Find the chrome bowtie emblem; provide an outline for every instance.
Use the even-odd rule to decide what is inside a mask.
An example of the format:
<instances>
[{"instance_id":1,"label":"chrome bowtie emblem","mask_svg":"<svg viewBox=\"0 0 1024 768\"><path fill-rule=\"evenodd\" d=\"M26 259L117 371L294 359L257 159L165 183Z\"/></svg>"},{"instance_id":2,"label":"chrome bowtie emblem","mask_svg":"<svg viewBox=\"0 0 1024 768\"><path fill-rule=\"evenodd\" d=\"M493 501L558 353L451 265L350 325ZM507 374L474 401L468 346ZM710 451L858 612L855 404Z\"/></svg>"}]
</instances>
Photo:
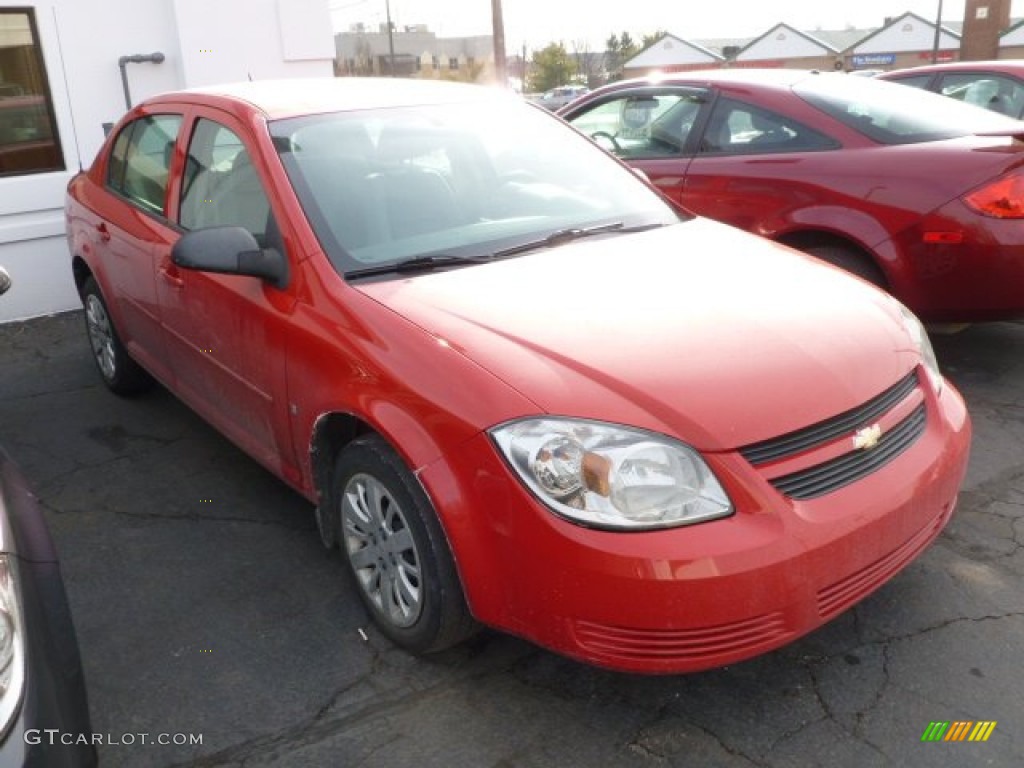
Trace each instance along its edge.
<instances>
[{"instance_id":1,"label":"chrome bowtie emblem","mask_svg":"<svg viewBox=\"0 0 1024 768\"><path fill-rule=\"evenodd\" d=\"M869 450L875 447L882 437L882 429L880 425L876 423L857 431L853 437L853 446L855 450Z\"/></svg>"}]
</instances>

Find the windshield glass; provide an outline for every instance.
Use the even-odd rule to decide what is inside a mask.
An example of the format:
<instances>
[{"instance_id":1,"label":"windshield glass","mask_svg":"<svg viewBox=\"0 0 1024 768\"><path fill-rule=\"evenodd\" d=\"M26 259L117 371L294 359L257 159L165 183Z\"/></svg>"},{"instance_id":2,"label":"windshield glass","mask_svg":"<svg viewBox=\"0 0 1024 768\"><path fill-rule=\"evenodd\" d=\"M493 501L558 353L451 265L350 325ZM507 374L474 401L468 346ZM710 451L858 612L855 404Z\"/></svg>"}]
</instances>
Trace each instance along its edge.
<instances>
[{"instance_id":1,"label":"windshield glass","mask_svg":"<svg viewBox=\"0 0 1024 768\"><path fill-rule=\"evenodd\" d=\"M581 229L614 223L626 229L679 222L679 214L633 174L558 119L520 101L505 98L466 103L369 110L310 116L271 123L275 145L317 236L336 269L342 273L398 263L426 255L480 257L568 229Z\"/></svg>"},{"instance_id":2,"label":"windshield glass","mask_svg":"<svg viewBox=\"0 0 1024 768\"><path fill-rule=\"evenodd\" d=\"M978 133L1024 131L1024 123L921 90L883 81L832 74L810 76L793 86L794 92L809 103L875 141L885 144L908 144L960 137Z\"/></svg>"}]
</instances>

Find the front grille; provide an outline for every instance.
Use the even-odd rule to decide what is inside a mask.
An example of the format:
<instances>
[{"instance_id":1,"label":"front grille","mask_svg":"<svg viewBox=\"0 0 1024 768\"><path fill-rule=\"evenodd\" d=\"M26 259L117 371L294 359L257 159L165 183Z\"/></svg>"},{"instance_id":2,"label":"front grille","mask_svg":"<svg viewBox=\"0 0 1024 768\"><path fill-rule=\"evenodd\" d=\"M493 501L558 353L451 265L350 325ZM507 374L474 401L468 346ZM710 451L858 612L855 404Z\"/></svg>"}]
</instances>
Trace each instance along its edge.
<instances>
[{"instance_id":1,"label":"front grille","mask_svg":"<svg viewBox=\"0 0 1024 768\"><path fill-rule=\"evenodd\" d=\"M872 423L909 395L918 385L916 372L912 372L881 394L858 407L811 426L742 448L740 452L752 465L757 466L779 460L828 443L865 425Z\"/></svg>"},{"instance_id":2,"label":"front grille","mask_svg":"<svg viewBox=\"0 0 1024 768\"><path fill-rule=\"evenodd\" d=\"M880 439L876 446L869 450L857 450L810 468L771 480L772 485L782 493L796 500L806 500L816 498L850 484L882 467L910 447L925 430L926 422L926 412L924 402L907 417Z\"/></svg>"}]
</instances>

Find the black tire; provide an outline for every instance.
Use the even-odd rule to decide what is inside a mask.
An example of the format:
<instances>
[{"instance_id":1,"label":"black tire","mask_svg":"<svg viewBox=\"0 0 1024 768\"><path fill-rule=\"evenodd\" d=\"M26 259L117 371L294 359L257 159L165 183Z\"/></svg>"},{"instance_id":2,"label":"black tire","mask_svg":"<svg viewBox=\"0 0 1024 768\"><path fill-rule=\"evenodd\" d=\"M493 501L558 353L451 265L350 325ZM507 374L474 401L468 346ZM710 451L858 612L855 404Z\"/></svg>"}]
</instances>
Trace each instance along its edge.
<instances>
[{"instance_id":1,"label":"black tire","mask_svg":"<svg viewBox=\"0 0 1024 768\"><path fill-rule=\"evenodd\" d=\"M121 341L110 315L107 305L94 278L89 276L82 286L81 295L85 312L86 331L93 353L93 358L104 384L114 393L124 396L138 394L151 388L154 382L151 376L131 358Z\"/></svg>"},{"instance_id":2,"label":"black tire","mask_svg":"<svg viewBox=\"0 0 1024 768\"><path fill-rule=\"evenodd\" d=\"M883 272L868 256L848 246L828 244L830 245L817 245L803 248L804 252L819 259L842 269L884 290L888 290L888 283Z\"/></svg>"},{"instance_id":3,"label":"black tire","mask_svg":"<svg viewBox=\"0 0 1024 768\"><path fill-rule=\"evenodd\" d=\"M338 456L332 481L332 510L338 515L340 547L361 597L379 630L398 646L415 654L439 652L463 641L479 629L469 613L453 559L444 534L431 503L400 457L378 436L366 436L353 441Z\"/></svg>"}]
</instances>

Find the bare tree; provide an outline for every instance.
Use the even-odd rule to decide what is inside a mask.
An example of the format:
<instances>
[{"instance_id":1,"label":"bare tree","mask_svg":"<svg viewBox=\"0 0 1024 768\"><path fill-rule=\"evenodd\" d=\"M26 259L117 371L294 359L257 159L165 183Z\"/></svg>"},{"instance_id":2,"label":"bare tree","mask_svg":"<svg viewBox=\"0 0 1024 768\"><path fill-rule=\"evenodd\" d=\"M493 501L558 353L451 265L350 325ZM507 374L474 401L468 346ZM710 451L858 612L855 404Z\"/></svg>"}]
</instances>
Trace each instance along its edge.
<instances>
[{"instance_id":1,"label":"bare tree","mask_svg":"<svg viewBox=\"0 0 1024 768\"><path fill-rule=\"evenodd\" d=\"M572 44L572 55L576 66L578 79L586 83L588 87L592 88L596 87L604 82L603 61L603 55L590 50L587 40L574 40Z\"/></svg>"}]
</instances>

